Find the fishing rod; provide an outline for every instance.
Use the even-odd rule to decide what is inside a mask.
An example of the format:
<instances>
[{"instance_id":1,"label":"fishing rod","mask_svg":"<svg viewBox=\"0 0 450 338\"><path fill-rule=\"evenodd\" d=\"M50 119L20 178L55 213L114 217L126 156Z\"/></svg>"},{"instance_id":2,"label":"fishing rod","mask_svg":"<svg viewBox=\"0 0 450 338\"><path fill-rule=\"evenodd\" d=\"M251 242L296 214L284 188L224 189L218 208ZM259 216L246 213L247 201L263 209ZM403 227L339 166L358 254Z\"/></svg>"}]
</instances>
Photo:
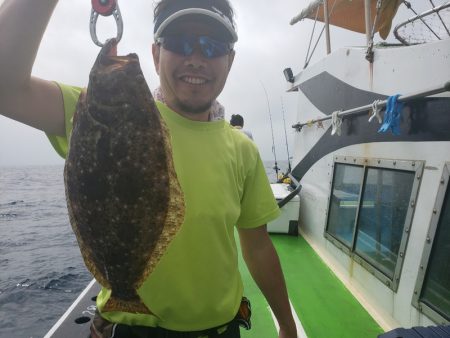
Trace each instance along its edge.
<instances>
[{"instance_id":1,"label":"fishing rod","mask_svg":"<svg viewBox=\"0 0 450 338\"><path fill-rule=\"evenodd\" d=\"M261 80L260 82L264 90L266 97L267 100L269 117L271 129L272 139L272 151L274 156L275 162L275 164L273 168L275 170L277 179L278 179L278 174L279 168L277 162L275 147L274 137L272 120L270 108L270 105L268 95L265 87Z\"/></svg>"},{"instance_id":2,"label":"fishing rod","mask_svg":"<svg viewBox=\"0 0 450 338\"><path fill-rule=\"evenodd\" d=\"M283 99L281 96L281 104L283 120L284 125L284 129L286 145L287 154L288 162L288 170L286 174L285 175L289 174L291 171L291 166L289 150L288 144L288 140L287 135L285 118L284 109Z\"/></svg>"}]
</instances>

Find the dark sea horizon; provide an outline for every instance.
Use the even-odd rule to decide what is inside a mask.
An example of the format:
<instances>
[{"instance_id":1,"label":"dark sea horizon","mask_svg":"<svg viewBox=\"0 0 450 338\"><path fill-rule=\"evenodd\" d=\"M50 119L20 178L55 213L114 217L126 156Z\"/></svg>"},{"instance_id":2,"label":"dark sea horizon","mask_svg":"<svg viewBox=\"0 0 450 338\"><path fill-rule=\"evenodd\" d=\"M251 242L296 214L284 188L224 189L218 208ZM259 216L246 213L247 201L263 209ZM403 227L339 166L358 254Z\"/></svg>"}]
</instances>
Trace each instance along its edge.
<instances>
[{"instance_id":1,"label":"dark sea horizon","mask_svg":"<svg viewBox=\"0 0 450 338\"><path fill-rule=\"evenodd\" d=\"M82 259L76 239L73 233L68 219L63 180L63 165L49 165L45 166L28 166L0 167L0 338L42 338L51 328L92 279L92 275L87 270ZM273 161L263 161L270 182L274 182L276 178ZM284 173L288 166L286 161L278 161L278 165Z\"/></svg>"}]
</instances>

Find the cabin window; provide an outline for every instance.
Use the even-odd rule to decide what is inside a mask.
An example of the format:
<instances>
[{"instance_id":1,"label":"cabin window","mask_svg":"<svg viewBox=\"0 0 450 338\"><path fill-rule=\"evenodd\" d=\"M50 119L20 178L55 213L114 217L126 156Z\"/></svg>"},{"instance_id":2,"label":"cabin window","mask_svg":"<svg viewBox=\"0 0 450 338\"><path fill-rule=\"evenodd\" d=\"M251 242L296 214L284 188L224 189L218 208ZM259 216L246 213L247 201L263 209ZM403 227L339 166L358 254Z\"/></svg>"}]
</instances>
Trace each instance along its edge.
<instances>
[{"instance_id":1,"label":"cabin window","mask_svg":"<svg viewBox=\"0 0 450 338\"><path fill-rule=\"evenodd\" d=\"M450 164L447 163L444 170L435 204L422 258L417 281L414 293L413 304L420 310L424 312L431 318L437 322L441 322L450 321L450 218L450 188L448 183L450 170Z\"/></svg>"},{"instance_id":2,"label":"cabin window","mask_svg":"<svg viewBox=\"0 0 450 338\"><path fill-rule=\"evenodd\" d=\"M359 217L357 226L358 230L356 236L355 252L376 267L383 273L391 279L393 279L394 274L401 242L403 235L406 216L409 206L409 202L414 181L414 172L369 167L366 170L366 176L364 182L364 188L362 194L362 203L359 212Z\"/></svg>"},{"instance_id":3,"label":"cabin window","mask_svg":"<svg viewBox=\"0 0 450 338\"><path fill-rule=\"evenodd\" d=\"M335 157L331 194L325 236L395 291L397 289L402 264L419 184L419 180L423 166L422 162L367 159L343 157Z\"/></svg>"},{"instance_id":4,"label":"cabin window","mask_svg":"<svg viewBox=\"0 0 450 338\"><path fill-rule=\"evenodd\" d=\"M364 168L360 166L336 164L334 178L333 189L331 197L328 227L328 232L349 247L352 245L357 210L359 202L359 195L364 172Z\"/></svg>"}]
</instances>

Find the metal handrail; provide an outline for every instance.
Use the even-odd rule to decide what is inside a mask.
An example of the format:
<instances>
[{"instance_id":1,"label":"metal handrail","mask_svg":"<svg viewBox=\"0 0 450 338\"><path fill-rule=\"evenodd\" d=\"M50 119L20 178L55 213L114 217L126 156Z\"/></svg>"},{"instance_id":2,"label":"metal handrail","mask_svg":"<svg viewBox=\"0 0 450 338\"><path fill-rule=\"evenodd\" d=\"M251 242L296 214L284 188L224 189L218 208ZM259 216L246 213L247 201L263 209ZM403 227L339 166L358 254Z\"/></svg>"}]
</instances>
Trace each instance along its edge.
<instances>
[{"instance_id":1,"label":"metal handrail","mask_svg":"<svg viewBox=\"0 0 450 338\"><path fill-rule=\"evenodd\" d=\"M298 195L302 188L302 185L298 184L298 186L291 192L285 197L282 200L277 203L280 209L285 205L297 195Z\"/></svg>"},{"instance_id":2,"label":"metal handrail","mask_svg":"<svg viewBox=\"0 0 450 338\"><path fill-rule=\"evenodd\" d=\"M421 97L424 97L432 95L439 94L443 92L450 91L450 80L441 86L417 93L410 94L401 96L398 97L398 101L402 102ZM372 109L372 103L370 104L350 109L344 111L340 111L337 113L337 117L342 118L347 117L352 115L356 115L369 110ZM332 119L332 115L330 115L325 117L312 120L302 123L297 123L291 127L295 129L300 132L303 127L305 126ZM383 100L378 103L378 108L384 108L387 104L388 100Z\"/></svg>"},{"instance_id":3,"label":"metal handrail","mask_svg":"<svg viewBox=\"0 0 450 338\"><path fill-rule=\"evenodd\" d=\"M396 39L403 43L404 45L408 45L410 44L399 35L398 30L402 27L407 25L408 24L417 20L422 20L422 18L429 15L434 13L438 13L442 10L446 8L450 7L450 2L449 2L439 6L426 11L421 14L411 18L404 22L399 24L395 27L394 32L393 32ZM428 27L431 31L436 36L436 33L429 27ZM445 28L447 29L447 28L444 23ZM438 40L440 36L437 36Z\"/></svg>"}]
</instances>

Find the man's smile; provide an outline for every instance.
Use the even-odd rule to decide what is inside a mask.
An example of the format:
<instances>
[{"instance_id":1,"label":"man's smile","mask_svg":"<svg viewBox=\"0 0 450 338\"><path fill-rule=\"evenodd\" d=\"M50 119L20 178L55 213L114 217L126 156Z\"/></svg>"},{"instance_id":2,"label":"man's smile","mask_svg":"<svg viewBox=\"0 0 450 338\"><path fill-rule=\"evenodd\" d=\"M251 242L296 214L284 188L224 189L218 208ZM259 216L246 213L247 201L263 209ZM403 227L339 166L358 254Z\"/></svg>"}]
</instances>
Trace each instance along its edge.
<instances>
[{"instance_id":1,"label":"man's smile","mask_svg":"<svg viewBox=\"0 0 450 338\"><path fill-rule=\"evenodd\" d=\"M203 85L208 82L208 80L204 78L192 76L181 76L179 79L184 82L193 85Z\"/></svg>"}]
</instances>

